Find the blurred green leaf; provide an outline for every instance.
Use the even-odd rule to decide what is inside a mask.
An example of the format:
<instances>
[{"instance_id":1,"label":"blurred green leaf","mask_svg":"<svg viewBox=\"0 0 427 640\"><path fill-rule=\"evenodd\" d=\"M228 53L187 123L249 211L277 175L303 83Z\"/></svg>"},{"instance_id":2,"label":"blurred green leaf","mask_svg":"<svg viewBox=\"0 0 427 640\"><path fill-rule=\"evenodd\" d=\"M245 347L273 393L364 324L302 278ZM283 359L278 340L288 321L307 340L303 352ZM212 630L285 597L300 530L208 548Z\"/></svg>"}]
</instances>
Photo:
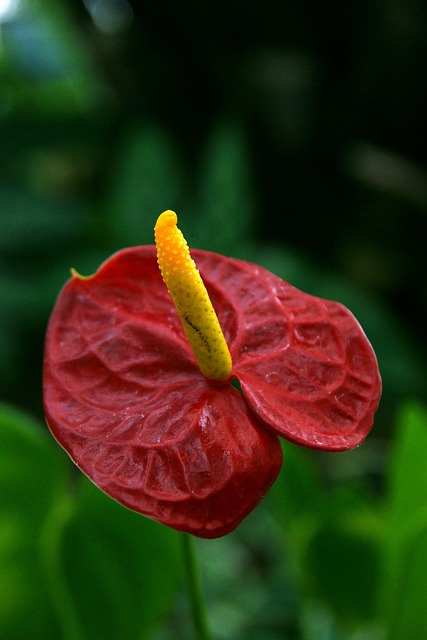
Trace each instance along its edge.
<instances>
[{"instance_id":1,"label":"blurred green leaf","mask_svg":"<svg viewBox=\"0 0 427 640\"><path fill-rule=\"evenodd\" d=\"M389 625L391 639L410 638L414 640L422 640L425 636L425 612L427 608L427 592L425 588L425 568L427 564L427 477L426 470L427 448L427 410L421 405L408 403L402 410L399 417L393 451L390 479L389 509L384 554L384 580L381 604L383 614Z\"/></svg>"},{"instance_id":2,"label":"blurred green leaf","mask_svg":"<svg viewBox=\"0 0 427 640\"><path fill-rule=\"evenodd\" d=\"M316 530L320 515L323 511L325 495L320 476L309 451L291 443L282 442L283 464L280 474L268 493L265 500L281 530L281 540L283 551L289 565L289 570L295 583L301 582L302 560L309 541Z\"/></svg>"},{"instance_id":3,"label":"blurred green leaf","mask_svg":"<svg viewBox=\"0 0 427 640\"><path fill-rule=\"evenodd\" d=\"M166 132L158 127L148 125L131 128L124 137L116 163L116 168L111 192L105 217L105 223L113 238L117 248L142 244L154 244L154 227L158 214L167 209L175 209L179 216L182 194L181 167L175 148Z\"/></svg>"},{"instance_id":4,"label":"blurred green leaf","mask_svg":"<svg viewBox=\"0 0 427 640\"><path fill-rule=\"evenodd\" d=\"M35 252L41 255L50 244L57 243L64 243L76 238L82 229L82 218L79 210L63 202L59 203L49 203L20 190L0 187L0 223L2 231L0 235L0 249L3 253L11 255L17 252Z\"/></svg>"},{"instance_id":5,"label":"blurred green leaf","mask_svg":"<svg viewBox=\"0 0 427 640\"><path fill-rule=\"evenodd\" d=\"M245 244L244 251L245 253L240 257L258 264L290 283L294 286L310 293L313 284L316 280L319 269L318 265L313 264L309 257L300 250L296 250L289 245L265 244L250 242Z\"/></svg>"},{"instance_id":6,"label":"blurred green leaf","mask_svg":"<svg viewBox=\"0 0 427 640\"><path fill-rule=\"evenodd\" d=\"M12 19L6 20L2 26L2 42L9 64L13 71L12 80L15 90L15 97L49 112L68 111L74 109L85 110L92 105L101 89L96 77L94 64L82 33L78 29L66 3L59 3L48 0L35 0L31 2L21 2Z\"/></svg>"},{"instance_id":7,"label":"blurred green leaf","mask_svg":"<svg viewBox=\"0 0 427 640\"><path fill-rule=\"evenodd\" d=\"M395 605L395 609L390 612L390 627L389 636L390 640L400 640L405 637L414 640L425 640L426 634L426 622L425 617L427 609L426 575L427 559L427 510L424 509L423 517L424 523L413 535L409 536L402 548L400 570L397 576L397 585Z\"/></svg>"},{"instance_id":8,"label":"blurred green leaf","mask_svg":"<svg viewBox=\"0 0 427 640\"><path fill-rule=\"evenodd\" d=\"M347 624L351 622L357 626L363 621L374 617L380 576L379 530L377 522L373 514L355 511L351 516L337 513L333 521L321 525L309 543L304 560L309 589L318 601L328 604L332 611Z\"/></svg>"},{"instance_id":9,"label":"blurred green leaf","mask_svg":"<svg viewBox=\"0 0 427 640\"><path fill-rule=\"evenodd\" d=\"M399 537L402 530L412 518L417 518L420 510L427 508L427 475L426 471L427 449L427 411L422 405L407 403L400 412L398 419L397 430L393 446L392 459L390 474L390 517L392 528L390 534Z\"/></svg>"},{"instance_id":10,"label":"blurred green leaf","mask_svg":"<svg viewBox=\"0 0 427 640\"><path fill-rule=\"evenodd\" d=\"M348 640L349 636L339 631L337 623L331 611L326 607L314 602L310 601L304 603L300 618L301 618L301 640Z\"/></svg>"},{"instance_id":11,"label":"blurred green leaf","mask_svg":"<svg viewBox=\"0 0 427 640\"><path fill-rule=\"evenodd\" d=\"M70 491L69 465L66 457L35 421L7 406L0 406L0 587L0 637L4 640L15 640L19 638L81 640L85 639L148 638L151 630L168 613L182 572L179 557L179 539L176 533L122 507L94 487L86 478L79 476L74 491Z\"/></svg>"},{"instance_id":12,"label":"blurred green leaf","mask_svg":"<svg viewBox=\"0 0 427 640\"><path fill-rule=\"evenodd\" d=\"M40 425L24 414L2 404L0 410L0 582L0 637L4 640L14 640L20 638L58 638L58 628L53 617L39 557L39 544L45 516L64 489L67 467L51 441L47 438Z\"/></svg>"},{"instance_id":13,"label":"blurred green leaf","mask_svg":"<svg viewBox=\"0 0 427 640\"><path fill-rule=\"evenodd\" d=\"M325 496L322 488L321 479L310 451L288 442L282 444L283 452L283 466L278 478L266 496L273 509L275 518L286 528L292 525L296 517L312 514L315 518L323 506Z\"/></svg>"},{"instance_id":14,"label":"blurred green leaf","mask_svg":"<svg viewBox=\"0 0 427 640\"><path fill-rule=\"evenodd\" d=\"M252 228L254 209L254 195L251 188L252 182L249 164L249 152L242 128L234 123L220 123L215 128L205 148L199 174L200 183L199 194L195 204L197 210L193 215L191 231L194 243L200 248L236 256L241 252Z\"/></svg>"},{"instance_id":15,"label":"blurred green leaf","mask_svg":"<svg viewBox=\"0 0 427 640\"><path fill-rule=\"evenodd\" d=\"M381 572L380 540L383 532L382 511L375 510L373 500L363 484L348 480L344 486L338 483L328 487L315 466L316 456L309 452L287 442L284 446L284 457L283 470L270 491L272 500L270 504L274 515L282 526L284 550L293 558L294 577L305 595L330 611L335 620L354 629L374 619ZM331 457L337 454L322 454Z\"/></svg>"},{"instance_id":16,"label":"blurred green leaf","mask_svg":"<svg viewBox=\"0 0 427 640\"><path fill-rule=\"evenodd\" d=\"M65 524L62 542L63 578L66 582L66 591L72 595L74 607L78 614L80 627L84 629L84 637L89 639L148 638L150 631L169 611L181 575L179 538L176 533L140 515L126 509L109 498L96 488L86 478L81 478L77 492L74 512Z\"/></svg>"}]
</instances>

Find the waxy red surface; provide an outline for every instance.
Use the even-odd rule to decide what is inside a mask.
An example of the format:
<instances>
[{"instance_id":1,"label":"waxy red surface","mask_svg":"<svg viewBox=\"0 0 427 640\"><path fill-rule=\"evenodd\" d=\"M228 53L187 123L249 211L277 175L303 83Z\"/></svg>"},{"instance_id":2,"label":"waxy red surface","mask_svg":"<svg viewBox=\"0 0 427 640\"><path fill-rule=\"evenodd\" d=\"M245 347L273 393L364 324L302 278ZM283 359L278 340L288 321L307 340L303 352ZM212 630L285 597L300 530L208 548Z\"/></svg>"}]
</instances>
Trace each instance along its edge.
<instances>
[{"instance_id":1,"label":"waxy red surface","mask_svg":"<svg viewBox=\"0 0 427 640\"><path fill-rule=\"evenodd\" d=\"M43 382L46 419L54 436L84 473L101 489L126 506L171 527L205 538L218 537L232 531L263 497L279 473L282 457L278 435L304 446L332 451L348 450L360 444L370 430L381 393L381 382L374 352L357 321L344 306L305 294L257 265L198 250L191 251L217 312L233 361L232 377L240 381L242 394L229 383L210 382L200 373L157 265L155 246L145 246L121 250L102 265L95 275L86 279L75 276L65 285L54 308L47 330Z\"/></svg>"}]
</instances>

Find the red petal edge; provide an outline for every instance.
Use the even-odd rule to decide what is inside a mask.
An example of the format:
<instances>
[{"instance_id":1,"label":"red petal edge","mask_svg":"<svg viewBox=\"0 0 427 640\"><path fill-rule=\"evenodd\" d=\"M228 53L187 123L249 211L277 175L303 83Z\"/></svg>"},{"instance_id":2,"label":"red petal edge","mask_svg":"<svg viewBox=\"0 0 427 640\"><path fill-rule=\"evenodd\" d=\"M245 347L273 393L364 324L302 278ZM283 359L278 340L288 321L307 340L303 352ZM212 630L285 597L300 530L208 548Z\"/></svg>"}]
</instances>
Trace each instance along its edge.
<instances>
[{"instance_id":1,"label":"red petal edge","mask_svg":"<svg viewBox=\"0 0 427 640\"><path fill-rule=\"evenodd\" d=\"M359 446L370 431L381 394L381 380L375 354L361 327L350 311L338 303L324 300L304 293L257 265L204 252L193 252L197 264L210 292L233 358L233 375L239 379L244 396L254 413L280 436L305 447L334 451L347 450Z\"/></svg>"},{"instance_id":2,"label":"red petal edge","mask_svg":"<svg viewBox=\"0 0 427 640\"><path fill-rule=\"evenodd\" d=\"M122 250L112 257L90 278L75 276L66 284L59 296L50 320L46 336L43 387L45 413L50 430L81 470L101 489L125 506L176 529L206 538L218 537L232 531L262 498L276 478L281 466L281 447L276 435L266 429L248 408L242 396L229 385L218 385L205 380L194 361L172 302L159 274L154 246ZM221 311L228 333L236 333L238 327L226 299L227 283L220 279L215 284L213 298L222 300ZM195 252L202 262L213 263L214 255Z\"/></svg>"}]
</instances>

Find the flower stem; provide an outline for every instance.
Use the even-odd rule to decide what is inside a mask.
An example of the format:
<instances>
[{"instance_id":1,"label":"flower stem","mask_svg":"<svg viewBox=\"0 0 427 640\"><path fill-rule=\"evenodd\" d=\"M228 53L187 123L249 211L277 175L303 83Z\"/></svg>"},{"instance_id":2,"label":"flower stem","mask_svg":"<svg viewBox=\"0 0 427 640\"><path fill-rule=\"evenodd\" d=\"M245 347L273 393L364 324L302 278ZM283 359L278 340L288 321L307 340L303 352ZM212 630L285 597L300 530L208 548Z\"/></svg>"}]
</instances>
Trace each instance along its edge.
<instances>
[{"instance_id":1,"label":"flower stem","mask_svg":"<svg viewBox=\"0 0 427 640\"><path fill-rule=\"evenodd\" d=\"M187 578L188 590L189 595L196 640L211 640L211 636L208 628L207 609L202 585L197 563L194 540L190 534L182 533L182 537L184 562Z\"/></svg>"}]
</instances>

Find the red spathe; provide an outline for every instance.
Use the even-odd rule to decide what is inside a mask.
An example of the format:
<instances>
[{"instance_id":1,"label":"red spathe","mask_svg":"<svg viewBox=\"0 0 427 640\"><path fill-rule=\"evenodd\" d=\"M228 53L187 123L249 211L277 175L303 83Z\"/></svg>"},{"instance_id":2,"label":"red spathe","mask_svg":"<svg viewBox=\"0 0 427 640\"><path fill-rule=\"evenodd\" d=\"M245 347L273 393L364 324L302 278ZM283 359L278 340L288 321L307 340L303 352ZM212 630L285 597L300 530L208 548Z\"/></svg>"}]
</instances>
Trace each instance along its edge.
<instances>
[{"instance_id":1,"label":"red spathe","mask_svg":"<svg viewBox=\"0 0 427 640\"><path fill-rule=\"evenodd\" d=\"M126 506L171 527L210 539L231 532L262 498L276 478L281 466L281 449L277 434L304 446L332 451L347 450L360 444L370 430L381 393L381 382L374 352L358 322L344 306L305 294L257 265L198 250L191 251L213 303L233 359L232 377L239 379L243 395L228 383L214 383L203 377L195 361L174 306L159 272L154 245L124 249L105 262L91 278L72 277L61 291L49 323L46 339L44 371L44 400L47 422L54 436L84 473L101 489Z\"/></svg>"}]
</instances>

